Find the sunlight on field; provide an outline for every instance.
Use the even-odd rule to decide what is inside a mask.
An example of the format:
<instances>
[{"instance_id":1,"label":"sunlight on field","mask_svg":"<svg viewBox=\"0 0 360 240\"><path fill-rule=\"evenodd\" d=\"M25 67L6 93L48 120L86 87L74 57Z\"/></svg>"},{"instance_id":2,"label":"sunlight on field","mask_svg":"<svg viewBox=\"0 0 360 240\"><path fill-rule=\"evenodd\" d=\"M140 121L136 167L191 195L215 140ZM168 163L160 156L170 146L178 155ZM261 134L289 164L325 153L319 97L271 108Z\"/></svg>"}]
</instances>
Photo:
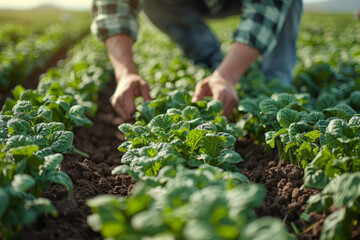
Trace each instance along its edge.
<instances>
[{"instance_id":1,"label":"sunlight on field","mask_svg":"<svg viewBox=\"0 0 360 240\"><path fill-rule=\"evenodd\" d=\"M0 2L0 8L6 8L23 9L27 9L35 7L46 4L49 4L68 9L75 10L83 10L88 9L91 4L91 0L79 0L75 1L71 0L64 0L60 1L52 0L34 0L30 1L26 0L11 0L13 1Z\"/></svg>"}]
</instances>

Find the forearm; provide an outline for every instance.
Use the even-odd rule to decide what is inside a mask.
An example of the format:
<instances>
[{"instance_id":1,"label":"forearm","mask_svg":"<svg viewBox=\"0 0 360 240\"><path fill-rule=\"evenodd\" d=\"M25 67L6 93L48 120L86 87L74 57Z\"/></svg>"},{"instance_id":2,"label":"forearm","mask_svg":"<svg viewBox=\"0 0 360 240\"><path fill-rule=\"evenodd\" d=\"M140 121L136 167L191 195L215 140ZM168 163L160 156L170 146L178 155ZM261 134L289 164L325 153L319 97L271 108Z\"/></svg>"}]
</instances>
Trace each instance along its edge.
<instances>
[{"instance_id":1,"label":"forearm","mask_svg":"<svg viewBox=\"0 0 360 240\"><path fill-rule=\"evenodd\" d=\"M226 79L232 83L232 84L236 84L240 78L245 72L256 60L259 55L259 51L245 44L237 42L234 43L230 51L216 70Z\"/></svg>"},{"instance_id":2,"label":"forearm","mask_svg":"<svg viewBox=\"0 0 360 240\"><path fill-rule=\"evenodd\" d=\"M134 42L132 38L126 35L122 34L118 34L106 39L105 43L107 47L108 51L108 55L113 66L115 73L117 81L125 75L129 73L133 73L137 74L137 70L135 64L133 60L132 46Z\"/></svg>"}]
</instances>

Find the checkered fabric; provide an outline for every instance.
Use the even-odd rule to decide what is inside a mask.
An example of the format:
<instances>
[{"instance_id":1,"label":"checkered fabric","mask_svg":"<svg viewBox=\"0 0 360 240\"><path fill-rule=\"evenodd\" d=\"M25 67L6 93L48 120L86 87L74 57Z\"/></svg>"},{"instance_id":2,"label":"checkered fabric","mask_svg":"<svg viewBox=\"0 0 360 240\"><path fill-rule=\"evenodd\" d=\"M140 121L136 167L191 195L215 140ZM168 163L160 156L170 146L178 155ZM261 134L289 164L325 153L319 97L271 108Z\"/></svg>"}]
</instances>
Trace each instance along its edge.
<instances>
[{"instance_id":1,"label":"checkered fabric","mask_svg":"<svg viewBox=\"0 0 360 240\"><path fill-rule=\"evenodd\" d=\"M112 36L119 33L125 34L131 37L136 40L139 26L136 19L138 13L140 9L140 5L138 0L93 0L92 9L92 14L93 20L91 26L91 32L103 41Z\"/></svg>"},{"instance_id":2,"label":"checkered fabric","mask_svg":"<svg viewBox=\"0 0 360 240\"><path fill-rule=\"evenodd\" d=\"M243 43L253 47L258 50L264 55L268 54L275 47L279 35L283 26L287 13L292 2L292 0L243 0L242 13L242 21L239 22L238 28L233 35L234 41ZM293 0L296 1L300 0Z\"/></svg>"},{"instance_id":3,"label":"checkered fabric","mask_svg":"<svg viewBox=\"0 0 360 240\"><path fill-rule=\"evenodd\" d=\"M243 43L253 47L258 50L264 55L270 52L275 46L286 17L289 8L293 0L242 0L242 20L239 24L237 29L234 34L234 41ZM129 36L136 40L139 26L136 18L141 6L141 0L93 0L92 10L93 20L91 27L91 32L103 41L113 35L121 33ZM224 0L202 0L206 5L211 13L215 14L220 11L224 3Z\"/></svg>"}]
</instances>

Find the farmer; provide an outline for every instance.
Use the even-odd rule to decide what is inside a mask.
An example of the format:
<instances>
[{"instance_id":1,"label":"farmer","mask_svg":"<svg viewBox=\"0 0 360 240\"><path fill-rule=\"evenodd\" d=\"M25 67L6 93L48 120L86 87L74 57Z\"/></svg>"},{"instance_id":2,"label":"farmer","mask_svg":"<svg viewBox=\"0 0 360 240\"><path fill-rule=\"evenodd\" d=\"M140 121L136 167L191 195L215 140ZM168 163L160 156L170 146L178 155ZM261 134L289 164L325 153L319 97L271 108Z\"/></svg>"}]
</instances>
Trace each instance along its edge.
<instances>
[{"instance_id":1,"label":"farmer","mask_svg":"<svg viewBox=\"0 0 360 240\"><path fill-rule=\"evenodd\" d=\"M145 0L93 0L92 12L93 14L92 33L105 42L111 62L113 66L117 82L117 86L111 101L112 105L118 114L125 120L130 120L135 110L134 98L141 95L146 101L151 99L148 85L138 73L132 57L132 46L137 37L138 25L136 18L138 11L142 9L151 22L168 35L183 51L185 55L196 63L204 64L213 70L212 74L196 85L193 101L199 100L206 96L211 96L223 104L225 117L229 115L238 102L237 94L234 89L234 85L251 65L260 57L262 71L268 79L279 78L286 84L290 84L292 80L292 72L295 64L296 54L296 42L302 10L302 0ZM223 59L218 41L205 23L203 18L219 18L240 13L242 18L233 36L233 42L230 52Z\"/></svg>"}]
</instances>

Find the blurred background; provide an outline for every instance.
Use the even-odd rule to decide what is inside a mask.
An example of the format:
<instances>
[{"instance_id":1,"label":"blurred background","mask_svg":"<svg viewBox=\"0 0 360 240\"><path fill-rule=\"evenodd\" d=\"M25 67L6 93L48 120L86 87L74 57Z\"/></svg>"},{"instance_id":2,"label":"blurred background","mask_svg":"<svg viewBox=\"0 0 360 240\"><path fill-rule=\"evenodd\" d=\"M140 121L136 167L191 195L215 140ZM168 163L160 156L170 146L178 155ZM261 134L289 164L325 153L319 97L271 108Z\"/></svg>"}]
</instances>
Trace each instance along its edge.
<instances>
[{"instance_id":1,"label":"blurred background","mask_svg":"<svg viewBox=\"0 0 360 240\"><path fill-rule=\"evenodd\" d=\"M63 0L59 1L55 0L14 0L10 1L4 0L0 0L0 9L29 9L33 8L40 7L44 8L54 6L61 8L72 10L88 10L92 0ZM304 0L305 6L305 11L326 12L338 12L342 13L347 12L354 12L360 8L360 0Z\"/></svg>"}]
</instances>

